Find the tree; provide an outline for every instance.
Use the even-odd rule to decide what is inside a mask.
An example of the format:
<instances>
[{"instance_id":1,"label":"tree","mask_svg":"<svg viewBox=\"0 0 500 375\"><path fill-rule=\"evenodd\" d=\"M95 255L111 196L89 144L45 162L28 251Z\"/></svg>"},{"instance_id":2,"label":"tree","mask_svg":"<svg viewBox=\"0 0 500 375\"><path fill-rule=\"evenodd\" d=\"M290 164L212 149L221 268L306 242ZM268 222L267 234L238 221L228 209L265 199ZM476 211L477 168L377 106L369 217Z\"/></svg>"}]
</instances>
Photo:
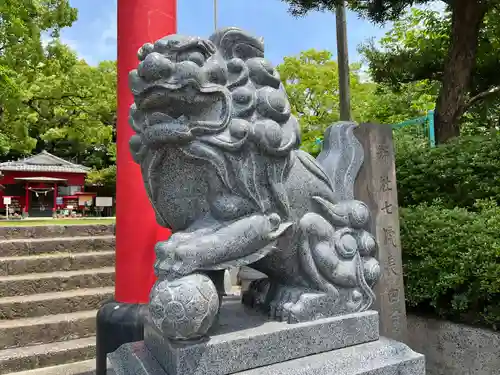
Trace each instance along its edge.
<instances>
[{"instance_id":1,"label":"tree","mask_svg":"<svg viewBox=\"0 0 500 375\"><path fill-rule=\"evenodd\" d=\"M39 152L43 149L78 163L101 168L112 163L112 151L115 132L116 112L116 63L111 61L103 61L96 67L90 66L84 61L78 59L75 53L55 39L45 48L45 58L37 67L35 74L16 76L16 83L20 88L15 105L5 109L0 124L0 129L11 135L9 157L16 157L34 151Z\"/></svg>"},{"instance_id":2,"label":"tree","mask_svg":"<svg viewBox=\"0 0 500 375\"><path fill-rule=\"evenodd\" d=\"M89 66L85 61L79 60L74 52L57 40L53 40L44 50L44 57L33 74L16 76L15 84L19 87L16 100L10 99L10 106L6 107L0 121L1 133L10 135L8 151L11 158L43 149L79 163L99 167L107 166L112 162L109 148L113 146L116 117L116 63L111 61L101 62L97 67Z\"/></svg>"},{"instance_id":3,"label":"tree","mask_svg":"<svg viewBox=\"0 0 500 375\"><path fill-rule=\"evenodd\" d=\"M56 59L54 72L45 73L30 86L26 93L24 111L32 121L30 136L37 140L36 152L44 149L80 163L101 168L108 165L112 157L110 148L114 147L113 141L116 128L116 63L111 61L101 62L97 67L89 66L85 61L79 61L65 69L59 65L61 60Z\"/></svg>"},{"instance_id":4,"label":"tree","mask_svg":"<svg viewBox=\"0 0 500 375\"><path fill-rule=\"evenodd\" d=\"M303 52L298 56L284 58L284 62L277 67L288 95L293 112L300 122L302 133L302 144L304 149L314 155L318 153L321 145L316 140L321 139L327 127L334 122L339 121L339 87L336 61L332 60L332 54L328 51L317 51L312 49ZM426 82L411 83L403 85L398 93L394 93L388 86L361 80L362 75L359 64L352 64L350 71L350 88L352 95L352 119L359 122L375 122L387 124L393 124L426 114L428 110L432 109L436 94L436 85Z\"/></svg>"},{"instance_id":5,"label":"tree","mask_svg":"<svg viewBox=\"0 0 500 375\"><path fill-rule=\"evenodd\" d=\"M499 0L451 0L447 2L447 6L451 13L451 17L448 32L449 42L441 75L442 83L437 101L435 113L435 122L437 141L442 143L460 134L458 121L467 100L467 95L471 82L472 75L476 67L476 61L480 36L486 14L493 9L498 9ZM394 21L401 17L410 6L420 4L427 4L431 0L348 0L347 4L349 8L377 23L382 23L386 21ZM293 15L302 15L311 10L328 10L333 11L340 0L282 0L290 4L290 9Z\"/></svg>"},{"instance_id":6,"label":"tree","mask_svg":"<svg viewBox=\"0 0 500 375\"><path fill-rule=\"evenodd\" d=\"M312 154L319 152L319 144L315 141L322 136L326 128L335 121L339 121L339 81L337 73L337 62L332 59L332 54L328 51L317 51L313 49L302 52L298 57L285 57L284 62L277 67L286 90L288 94L293 113L298 117L302 130L302 147ZM359 74L360 65L351 65L350 83L352 98L351 106L353 119L364 117L363 113L369 111L366 96L371 95L375 88L374 84L360 82Z\"/></svg>"},{"instance_id":7,"label":"tree","mask_svg":"<svg viewBox=\"0 0 500 375\"><path fill-rule=\"evenodd\" d=\"M14 124L10 124L6 118L6 112L12 114L16 112L23 97L23 84L32 79L38 74L38 70L46 57L42 41L42 34L52 38L57 38L61 28L69 26L76 20L77 11L69 5L69 0L1 0L0 5L0 119L2 126L0 133L0 153L9 152L12 143L18 144L23 151L29 151L34 145L26 133L26 127L17 128Z\"/></svg>"},{"instance_id":8,"label":"tree","mask_svg":"<svg viewBox=\"0 0 500 375\"><path fill-rule=\"evenodd\" d=\"M112 190L115 178L116 144L116 62L106 60L95 66L89 66L85 61L78 59L77 54L58 40L60 29L70 26L76 19L77 11L69 6L69 0L1 0L0 5L0 160L15 159L28 154L45 150L72 161L93 167L94 171L89 174L89 183Z\"/></svg>"},{"instance_id":9,"label":"tree","mask_svg":"<svg viewBox=\"0 0 500 375\"><path fill-rule=\"evenodd\" d=\"M451 16L449 12L443 13L427 10L412 9L410 13L394 23L394 27L379 41L380 47L376 46L373 41L361 47L361 51L368 60L371 72L375 81L391 86L396 92L406 83L426 81L431 82L435 85L441 85L450 39L449 30L451 23ZM471 81L466 91L464 102L457 109L455 124L463 123L462 128L467 134L475 130L470 125L472 120L483 127L492 128L498 126L498 107L500 96L500 77L497 73L500 51L500 14L496 8L492 8L485 17L484 25L480 33L476 66L472 73ZM468 116L462 116L468 112Z\"/></svg>"},{"instance_id":10,"label":"tree","mask_svg":"<svg viewBox=\"0 0 500 375\"><path fill-rule=\"evenodd\" d=\"M108 195L114 196L116 191L116 165L112 165L101 169L94 169L87 174L86 180L87 190L99 192L99 194Z\"/></svg>"}]
</instances>

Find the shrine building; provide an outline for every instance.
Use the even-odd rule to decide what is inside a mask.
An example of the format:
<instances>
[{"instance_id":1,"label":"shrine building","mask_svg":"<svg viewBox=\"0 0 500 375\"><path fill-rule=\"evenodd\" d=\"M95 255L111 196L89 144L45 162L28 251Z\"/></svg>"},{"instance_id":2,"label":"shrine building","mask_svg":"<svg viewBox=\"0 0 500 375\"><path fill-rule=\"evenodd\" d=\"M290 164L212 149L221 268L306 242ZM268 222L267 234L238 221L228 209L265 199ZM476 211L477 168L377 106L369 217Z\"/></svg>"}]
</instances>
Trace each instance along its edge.
<instances>
[{"instance_id":1,"label":"shrine building","mask_svg":"<svg viewBox=\"0 0 500 375\"><path fill-rule=\"evenodd\" d=\"M93 193L84 193L85 178L90 168L70 162L44 151L38 154L21 160L0 163L0 184L4 189L0 188L0 211L6 212L5 197L10 197L9 213L20 213L24 212L33 217L51 217L54 211L61 209L76 209L82 205L82 196L93 195Z\"/></svg>"}]
</instances>

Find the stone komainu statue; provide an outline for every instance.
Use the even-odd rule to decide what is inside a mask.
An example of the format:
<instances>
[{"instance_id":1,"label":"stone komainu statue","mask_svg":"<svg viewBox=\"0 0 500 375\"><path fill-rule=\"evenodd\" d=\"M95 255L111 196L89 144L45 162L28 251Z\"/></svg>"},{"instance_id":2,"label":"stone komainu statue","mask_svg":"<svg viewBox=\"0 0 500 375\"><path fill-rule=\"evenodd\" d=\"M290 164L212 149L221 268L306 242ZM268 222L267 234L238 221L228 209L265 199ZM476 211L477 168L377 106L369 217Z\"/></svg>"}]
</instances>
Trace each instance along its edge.
<instances>
[{"instance_id":1,"label":"stone komainu statue","mask_svg":"<svg viewBox=\"0 0 500 375\"><path fill-rule=\"evenodd\" d=\"M329 128L325 136L324 149L316 160L300 149L300 131L298 121L291 113L290 105L278 73L264 57L263 41L237 28L226 28L218 31L208 39L173 35L143 46L139 52L140 65L130 75L130 85L134 98L130 113L130 123L136 133L129 142L135 162L140 165L144 182L159 224L173 230L170 240L157 244L155 270L158 280L151 292L150 310L152 322L170 339L193 339L205 335L213 323L221 303L223 271L228 267L247 265L267 275L266 279L254 281L243 297L243 303L264 310L274 319L294 323L365 310L374 302L373 286L380 276L380 267L374 256L377 244L367 229L371 215L366 204L353 199L353 184L363 161L363 149L352 133L354 123L340 123Z\"/></svg>"}]
</instances>

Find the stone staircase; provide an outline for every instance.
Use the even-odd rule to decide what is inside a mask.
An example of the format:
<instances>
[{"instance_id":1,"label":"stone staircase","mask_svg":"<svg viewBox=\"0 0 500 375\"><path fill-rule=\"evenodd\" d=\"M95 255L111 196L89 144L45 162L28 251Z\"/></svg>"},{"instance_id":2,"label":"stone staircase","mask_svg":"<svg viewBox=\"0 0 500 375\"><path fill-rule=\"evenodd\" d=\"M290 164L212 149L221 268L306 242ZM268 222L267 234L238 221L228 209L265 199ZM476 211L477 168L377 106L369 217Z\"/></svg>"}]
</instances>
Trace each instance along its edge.
<instances>
[{"instance_id":1,"label":"stone staircase","mask_svg":"<svg viewBox=\"0 0 500 375\"><path fill-rule=\"evenodd\" d=\"M66 375L91 373L95 367L95 324L97 310L102 302L113 297L115 244L114 225L63 225L59 226L17 227L0 227L0 374L24 375Z\"/></svg>"}]
</instances>

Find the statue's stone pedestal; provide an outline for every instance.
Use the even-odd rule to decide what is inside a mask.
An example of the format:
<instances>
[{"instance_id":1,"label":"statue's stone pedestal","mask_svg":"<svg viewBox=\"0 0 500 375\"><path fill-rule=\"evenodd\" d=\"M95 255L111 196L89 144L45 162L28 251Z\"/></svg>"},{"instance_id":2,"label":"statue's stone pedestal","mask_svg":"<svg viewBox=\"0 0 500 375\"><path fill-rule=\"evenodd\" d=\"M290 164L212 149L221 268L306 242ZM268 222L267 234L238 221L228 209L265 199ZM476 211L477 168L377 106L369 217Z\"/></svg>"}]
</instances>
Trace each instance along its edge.
<instances>
[{"instance_id":1,"label":"statue's stone pedestal","mask_svg":"<svg viewBox=\"0 0 500 375\"><path fill-rule=\"evenodd\" d=\"M379 337L377 312L371 311L299 324L290 324L271 321L258 312L244 308L238 300L229 300L222 305L219 321L210 337L203 341L181 344L165 340L151 324L146 323L144 341L124 345L109 356L116 375L225 375L229 374L252 375L276 375L280 374L307 375L356 375L360 374L381 375L425 375L424 357L401 343Z\"/></svg>"}]
</instances>

